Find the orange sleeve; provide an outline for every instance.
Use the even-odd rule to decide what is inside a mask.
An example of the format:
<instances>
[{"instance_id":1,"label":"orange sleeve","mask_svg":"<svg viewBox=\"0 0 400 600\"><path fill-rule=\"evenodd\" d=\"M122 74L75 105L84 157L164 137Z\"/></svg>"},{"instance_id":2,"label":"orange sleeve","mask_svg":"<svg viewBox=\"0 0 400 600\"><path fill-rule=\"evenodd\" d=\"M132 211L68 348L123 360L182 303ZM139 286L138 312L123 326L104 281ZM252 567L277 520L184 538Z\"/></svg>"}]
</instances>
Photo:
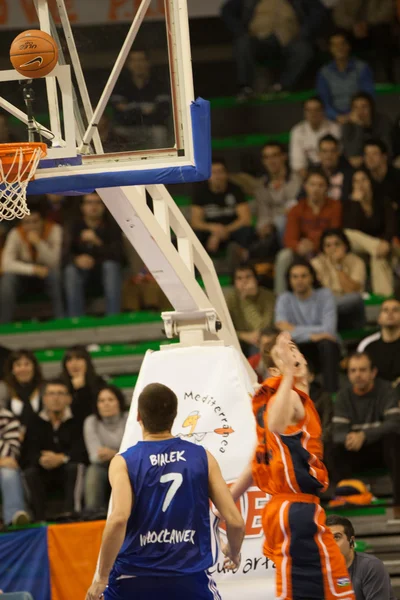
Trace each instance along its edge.
<instances>
[{"instance_id":1,"label":"orange sleeve","mask_svg":"<svg viewBox=\"0 0 400 600\"><path fill-rule=\"evenodd\" d=\"M299 205L295 205L289 212L287 216L287 220L284 237L284 246L291 249L295 251L300 240L299 213Z\"/></svg>"}]
</instances>

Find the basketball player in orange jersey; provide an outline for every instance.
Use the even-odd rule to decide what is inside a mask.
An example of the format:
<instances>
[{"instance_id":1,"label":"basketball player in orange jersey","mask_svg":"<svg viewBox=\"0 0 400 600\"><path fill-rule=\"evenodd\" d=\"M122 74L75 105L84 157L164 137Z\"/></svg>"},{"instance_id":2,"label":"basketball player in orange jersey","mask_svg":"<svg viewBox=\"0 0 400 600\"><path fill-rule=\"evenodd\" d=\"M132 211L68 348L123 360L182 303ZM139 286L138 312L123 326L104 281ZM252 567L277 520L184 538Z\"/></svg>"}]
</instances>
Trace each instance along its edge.
<instances>
[{"instance_id":1,"label":"basketball player in orange jersey","mask_svg":"<svg viewBox=\"0 0 400 600\"><path fill-rule=\"evenodd\" d=\"M252 462L231 489L234 499L238 499L253 482L272 497L263 510L262 522L265 535L264 554L276 564L276 595L279 600L354 600L354 594L344 560L331 533L325 524L325 511L320 507L319 494L328 487L327 471L322 461L321 424L316 410L308 394L306 361L287 333L281 333L270 353L272 367L269 372L273 375L265 381L253 399L253 408L257 425L257 447Z\"/></svg>"}]
</instances>

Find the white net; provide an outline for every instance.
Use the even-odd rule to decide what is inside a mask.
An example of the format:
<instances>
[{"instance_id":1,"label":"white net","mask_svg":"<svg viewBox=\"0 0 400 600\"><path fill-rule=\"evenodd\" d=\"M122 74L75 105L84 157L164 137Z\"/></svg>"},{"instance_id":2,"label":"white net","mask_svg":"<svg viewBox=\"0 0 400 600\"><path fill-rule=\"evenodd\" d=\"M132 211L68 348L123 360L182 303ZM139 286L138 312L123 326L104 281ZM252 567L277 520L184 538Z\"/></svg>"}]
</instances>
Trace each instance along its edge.
<instances>
[{"instance_id":1,"label":"white net","mask_svg":"<svg viewBox=\"0 0 400 600\"><path fill-rule=\"evenodd\" d=\"M33 178L37 169L40 159L46 155L42 143L36 147L32 146L29 151L24 147L16 147L14 156L10 158L8 153L7 161L0 155L0 221L5 220L11 220L15 218L22 218L30 213L26 200L26 193L28 184Z\"/></svg>"}]
</instances>

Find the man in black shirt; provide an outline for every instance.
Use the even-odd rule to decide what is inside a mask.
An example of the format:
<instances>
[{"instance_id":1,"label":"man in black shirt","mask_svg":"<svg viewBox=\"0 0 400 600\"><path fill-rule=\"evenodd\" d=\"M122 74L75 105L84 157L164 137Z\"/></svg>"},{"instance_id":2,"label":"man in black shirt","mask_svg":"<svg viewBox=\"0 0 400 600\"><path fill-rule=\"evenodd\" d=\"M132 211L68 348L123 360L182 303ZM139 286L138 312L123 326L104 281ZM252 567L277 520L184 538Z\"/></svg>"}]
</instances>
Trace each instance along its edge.
<instances>
[{"instance_id":1,"label":"man in black shirt","mask_svg":"<svg viewBox=\"0 0 400 600\"><path fill-rule=\"evenodd\" d=\"M367 353L357 353L350 357L348 367L348 375L350 383L338 392L334 405L333 430L332 479L334 484L343 479L350 479L362 470L385 466L389 469L393 485L394 507L394 517L400 520L400 409L397 397L389 382L376 378L377 371Z\"/></svg>"},{"instance_id":2,"label":"man in black shirt","mask_svg":"<svg viewBox=\"0 0 400 600\"><path fill-rule=\"evenodd\" d=\"M229 182L227 169L224 159L214 158L212 162L212 173L210 178L206 183L197 185L192 201L191 225L199 239L210 254L214 254L223 246L231 241L236 242L242 248L248 249L254 237L254 231L251 225L251 212L243 191L236 185Z\"/></svg>"},{"instance_id":3,"label":"man in black shirt","mask_svg":"<svg viewBox=\"0 0 400 600\"><path fill-rule=\"evenodd\" d=\"M326 520L326 525L330 529L339 548L345 559L347 568L349 573L355 594L355 600L396 600L394 594L391 584L390 577L382 561L370 554L359 552L355 550L355 534L354 527L348 518L337 515L329 515Z\"/></svg>"},{"instance_id":4,"label":"man in black shirt","mask_svg":"<svg viewBox=\"0 0 400 600\"><path fill-rule=\"evenodd\" d=\"M379 377L388 381L392 382L393 387L397 387L400 382L400 302L395 299L388 299L382 305L378 319L378 323L381 327L380 331L367 337L361 341L357 349L358 352L365 352L370 356L373 363L377 369Z\"/></svg>"},{"instance_id":5,"label":"man in black shirt","mask_svg":"<svg viewBox=\"0 0 400 600\"><path fill-rule=\"evenodd\" d=\"M44 409L37 415L28 428L26 438L27 454L29 466L25 471L25 476L30 492L32 508L37 521L45 521L47 490L52 489L62 489L64 496L64 509L66 513L80 512L81 496L78 492L83 490L84 464L88 461L80 425L73 417L70 407L71 399L67 386L62 380L51 380L45 386L43 392L43 401Z\"/></svg>"}]
</instances>

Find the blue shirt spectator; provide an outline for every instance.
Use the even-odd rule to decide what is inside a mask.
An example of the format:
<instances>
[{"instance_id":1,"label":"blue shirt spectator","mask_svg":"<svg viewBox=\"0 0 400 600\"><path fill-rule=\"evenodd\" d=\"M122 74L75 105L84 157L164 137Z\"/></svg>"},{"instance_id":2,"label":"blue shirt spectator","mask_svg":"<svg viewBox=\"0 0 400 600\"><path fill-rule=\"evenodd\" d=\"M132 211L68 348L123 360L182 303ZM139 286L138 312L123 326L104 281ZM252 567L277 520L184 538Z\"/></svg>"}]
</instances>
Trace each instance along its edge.
<instances>
[{"instance_id":1,"label":"blue shirt spectator","mask_svg":"<svg viewBox=\"0 0 400 600\"><path fill-rule=\"evenodd\" d=\"M326 114L329 119L336 120L342 124L346 123L349 119L350 115L352 97L359 92L365 92L373 96L375 94L373 77L372 72L368 65L359 59L350 56L351 48L345 33L334 33L330 39L330 50L334 60L320 69L317 78L317 90L319 95L324 102Z\"/></svg>"},{"instance_id":2,"label":"blue shirt spectator","mask_svg":"<svg viewBox=\"0 0 400 600\"><path fill-rule=\"evenodd\" d=\"M288 269L287 275L289 291L282 294L278 297L275 308L275 326L281 331L288 331L306 358L316 369L322 371L325 389L332 394L338 390L338 376L340 352L337 340L337 311L333 294L329 289L319 288L315 271L311 264L303 258L297 258Z\"/></svg>"}]
</instances>

